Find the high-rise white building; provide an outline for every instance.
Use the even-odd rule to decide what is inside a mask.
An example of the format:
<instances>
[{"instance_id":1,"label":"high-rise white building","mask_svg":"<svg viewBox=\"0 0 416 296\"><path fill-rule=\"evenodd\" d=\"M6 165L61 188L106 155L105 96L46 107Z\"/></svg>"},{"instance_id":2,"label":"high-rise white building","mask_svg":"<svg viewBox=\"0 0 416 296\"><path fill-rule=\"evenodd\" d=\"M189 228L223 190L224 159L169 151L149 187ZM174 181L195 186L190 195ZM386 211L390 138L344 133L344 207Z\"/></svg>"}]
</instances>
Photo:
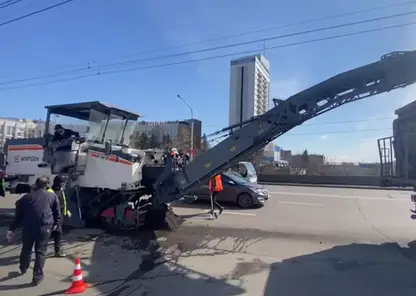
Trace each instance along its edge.
<instances>
[{"instance_id":1,"label":"high-rise white building","mask_svg":"<svg viewBox=\"0 0 416 296\"><path fill-rule=\"evenodd\" d=\"M229 118L229 124L231 125L236 124L249 119L254 116L263 114L269 110L270 92L270 84L269 61L262 55L256 55L233 60L231 62L230 85Z\"/></svg>"}]
</instances>

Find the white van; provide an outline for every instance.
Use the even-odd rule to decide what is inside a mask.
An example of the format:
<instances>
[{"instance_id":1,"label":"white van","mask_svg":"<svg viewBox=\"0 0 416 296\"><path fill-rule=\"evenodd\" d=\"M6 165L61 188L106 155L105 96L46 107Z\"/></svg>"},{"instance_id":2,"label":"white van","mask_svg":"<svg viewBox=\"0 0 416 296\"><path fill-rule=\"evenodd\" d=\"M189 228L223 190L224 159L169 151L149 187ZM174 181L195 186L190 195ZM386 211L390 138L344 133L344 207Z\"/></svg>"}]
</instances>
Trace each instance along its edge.
<instances>
[{"instance_id":1,"label":"white van","mask_svg":"<svg viewBox=\"0 0 416 296\"><path fill-rule=\"evenodd\" d=\"M251 162L239 162L235 167L231 168L231 171L233 171L237 172L245 179L251 183L257 183L258 180L257 173L254 166Z\"/></svg>"}]
</instances>

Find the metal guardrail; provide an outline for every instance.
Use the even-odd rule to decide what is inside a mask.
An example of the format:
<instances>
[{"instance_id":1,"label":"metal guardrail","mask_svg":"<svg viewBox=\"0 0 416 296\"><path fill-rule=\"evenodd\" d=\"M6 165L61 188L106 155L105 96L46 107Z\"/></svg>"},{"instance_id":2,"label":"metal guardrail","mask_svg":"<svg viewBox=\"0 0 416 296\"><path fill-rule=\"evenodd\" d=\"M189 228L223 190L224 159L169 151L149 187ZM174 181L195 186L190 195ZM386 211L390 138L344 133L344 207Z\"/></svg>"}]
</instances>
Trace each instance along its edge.
<instances>
[{"instance_id":1,"label":"metal guardrail","mask_svg":"<svg viewBox=\"0 0 416 296\"><path fill-rule=\"evenodd\" d=\"M304 184L329 185L336 185L359 186L365 186L382 187L386 186L385 178L378 176L327 176L305 175L285 175L263 174L258 174L258 182L269 183ZM404 180L399 180L391 179L388 186L404 187ZM410 184L413 182L405 182Z\"/></svg>"}]
</instances>

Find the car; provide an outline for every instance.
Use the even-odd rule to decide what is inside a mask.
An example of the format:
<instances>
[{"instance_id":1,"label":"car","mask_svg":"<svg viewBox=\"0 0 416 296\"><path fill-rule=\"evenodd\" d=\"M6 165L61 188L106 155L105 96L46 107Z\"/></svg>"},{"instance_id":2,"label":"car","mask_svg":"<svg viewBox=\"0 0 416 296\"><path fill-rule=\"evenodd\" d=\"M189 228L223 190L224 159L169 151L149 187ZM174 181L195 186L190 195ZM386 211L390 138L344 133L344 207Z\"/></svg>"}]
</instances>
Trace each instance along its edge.
<instances>
[{"instance_id":1,"label":"car","mask_svg":"<svg viewBox=\"0 0 416 296\"><path fill-rule=\"evenodd\" d=\"M229 202L237 204L240 208L250 208L262 205L269 200L269 193L265 187L256 183L249 182L238 173L229 171L221 174L222 177L223 189L217 196L217 202ZM194 196L198 200L210 200L210 192L208 188L208 183L195 190L190 196Z\"/></svg>"}]
</instances>

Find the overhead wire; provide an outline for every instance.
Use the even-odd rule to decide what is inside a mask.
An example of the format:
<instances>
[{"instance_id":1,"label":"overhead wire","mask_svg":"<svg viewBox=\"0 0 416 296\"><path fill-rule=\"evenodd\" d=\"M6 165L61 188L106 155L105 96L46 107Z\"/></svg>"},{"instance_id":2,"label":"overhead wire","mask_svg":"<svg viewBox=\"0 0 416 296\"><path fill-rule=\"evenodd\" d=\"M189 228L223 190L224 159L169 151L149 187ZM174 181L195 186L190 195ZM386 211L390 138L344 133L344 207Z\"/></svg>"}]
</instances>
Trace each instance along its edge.
<instances>
[{"instance_id":1,"label":"overhead wire","mask_svg":"<svg viewBox=\"0 0 416 296\"><path fill-rule=\"evenodd\" d=\"M319 32L331 30L373 22L416 14L416 10L374 18L334 25L290 33L247 41L212 47L195 50L179 53L145 58L113 63L109 63L100 65L77 68L77 69L56 72L51 74L41 75L18 79L0 82L0 85L5 85L19 83L48 78L85 71L96 70L101 70L105 68L117 67L163 59L173 58L177 57L186 56L193 54L198 54L218 50L226 49L253 44L292 37L304 35ZM261 50L269 50L274 48L272 47L266 47ZM253 50L249 52L256 52L260 50Z\"/></svg>"},{"instance_id":2,"label":"overhead wire","mask_svg":"<svg viewBox=\"0 0 416 296\"><path fill-rule=\"evenodd\" d=\"M5 0L7 1L0 2L0 6L5 5L11 2L16 1L14 0Z\"/></svg>"},{"instance_id":3,"label":"overhead wire","mask_svg":"<svg viewBox=\"0 0 416 296\"><path fill-rule=\"evenodd\" d=\"M3 20L5 16L8 20L9 19L17 17L22 15L23 14L30 12L40 7L44 7L52 1L49 0L38 0L34 1L25 1L18 4L15 6L19 6L14 9L6 9L0 10L0 20ZM7 14L5 13L7 10Z\"/></svg>"},{"instance_id":4,"label":"overhead wire","mask_svg":"<svg viewBox=\"0 0 416 296\"><path fill-rule=\"evenodd\" d=\"M350 23L326 27L271 37L245 42L200 50L171 55L166 57L171 57L182 55L186 55L227 48L267 41L327 30L333 29L386 19L408 15L416 13L416 11L412 11L404 13ZM408 4L416 3L416 1L409 1L372 9L368 9L344 14L330 16L306 21L289 24L271 28L253 31L247 33L231 35L198 42L190 43L182 46L194 45L198 44L251 34L269 31L276 29L303 24L310 22L314 22L322 20L345 16L382 9L390 6L390 7ZM415 22L411 22L405 24L390 26L369 30L316 39L267 48L267 50L326 40L372 32L411 25L415 24ZM8 21L0 24L2 26L57 7L75 1L73 0L68 0ZM164 66L169 66L170 64L152 66L130 69L93 74L74 77L63 80L66 81L85 78L103 74L110 74ZM288 134L289 136L304 135L332 134L373 131L385 130L387 129L368 129L364 130L355 130L319 133ZM145 59L124 62L91 67L86 70L88 70L134 63L156 59L165 58L165 57L156 57ZM0 8L4 8L17 3L22 0L10 0L0 3ZM322 124L329 124L368 121L369 120L357 120L353 121L320 123ZM206 58L211 59L228 56L230 55L225 55ZM187 62L194 62L199 60L184 61ZM23 82L21 81L13 81L9 83ZM234 53L231 55L243 54L241 53ZM319 125L311 123L306 125ZM202 61L207 59L198 59ZM45 78L45 76L36 78ZM1 86L6 83L0 83ZM36 79L32 77L30 80ZM53 83L61 81L53 81ZM387 119L392 117L384 117ZM185 63L180 61L180 64ZM173 62L173 65L178 64Z\"/></svg>"},{"instance_id":5,"label":"overhead wire","mask_svg":"<svg viewBox=\"0 0 416 296\"><path fill-rule=\"evenodd\" d=\"M168 50L174 48L180 47L184 47L217 41L238 37L271 31L280 29L302 25L333 19L343 17L354 16L354 15L377 11L396 7L409 5L416 4L415 0L411 1L407 1L370 8L369 9L357 10L349 12L321 17L305 20L280 25L272 27L234 34L218 37L213 38L200 41L187 43L171 47L156 49L150 51L142 52L143 53Z\"/></svg>"},{"instance_id":6,"label":"overhead wire","mask_svg":"<svg viewBox=\"0 0 416 296\"><path fill-rule=\"evenodd\" d=\"M24 15L20 16L4 22L0 23L0 27L2 27L4 26L18 21L24 19L47 11L61 6L74 1L76 0L68 0L61 2L41 9L40 9Z\"/></svg>"},{"instance_id":7,"label":"overhead wire","mask_svg":"<svg viewBox=\"0 0 416 296\"><path fill-rule=\"evenodd\" d=\"M379 6L367 9L353 11L345 13L337 14L326 16L305 20L290 23L263 29L256 30L240 33L218 37L195 42L192 42L174 46L143 51L137 54L142 54L158 52L163 51L195 45L216 41L217 41L259 33L280 29L285 28L317 22L327 20L334 19L342 17L346 17L364 13L382 10L391 8L415 4L416 0L408 1L386 5ZM29 79L32 80L42 78L46 78L52 75L52 76L64 74L68 71L69 74L73 71L79 71L86 70L90 69L89 65L87 68L77 69L71 71L67 70L46 75L33 77ZM9 83L28 81L28 79L19 79L15 81L10 81ZM14 0L9 0L5 2L13 1Z\"/></svg>"},{"instance_id":8,"label":"overhead wire","mask_svg":"<svg viewBox=\"0 0 416 296\"><path fill-rule=\"evenodd\" d=\"M0 3L0 9L6 8L13 5L18 3L22 1L23 0L8 0L10 1L6 1L2 3Z\"/></svg>"},{"instance_id":9,"label":"overhead wire","mask_svg":"<svg viewBox=\"0 0 416 296\"><path fill-rule=\"evenodd\" d=\"M234 56L244 54L253 54L258 52L260 50L248 50L246 51L242 51L196 59L154 65L115 70L104 72L100 71L96 73L88 74L72 77L56 80L37 83L5 88L1 88L0 91L25 88L58 83L97 76L108 75L119 73L129 72L164 67L192 63L216 59ZM416 25L416 21L410 22L400 24L387 26L371 29L336 35L289 43L275 46L267 47L266 50L272 50L289 47L306 44L314 43L342 38L383 31L398 28L409 26Z\"/></svg>"}]
</instances>

